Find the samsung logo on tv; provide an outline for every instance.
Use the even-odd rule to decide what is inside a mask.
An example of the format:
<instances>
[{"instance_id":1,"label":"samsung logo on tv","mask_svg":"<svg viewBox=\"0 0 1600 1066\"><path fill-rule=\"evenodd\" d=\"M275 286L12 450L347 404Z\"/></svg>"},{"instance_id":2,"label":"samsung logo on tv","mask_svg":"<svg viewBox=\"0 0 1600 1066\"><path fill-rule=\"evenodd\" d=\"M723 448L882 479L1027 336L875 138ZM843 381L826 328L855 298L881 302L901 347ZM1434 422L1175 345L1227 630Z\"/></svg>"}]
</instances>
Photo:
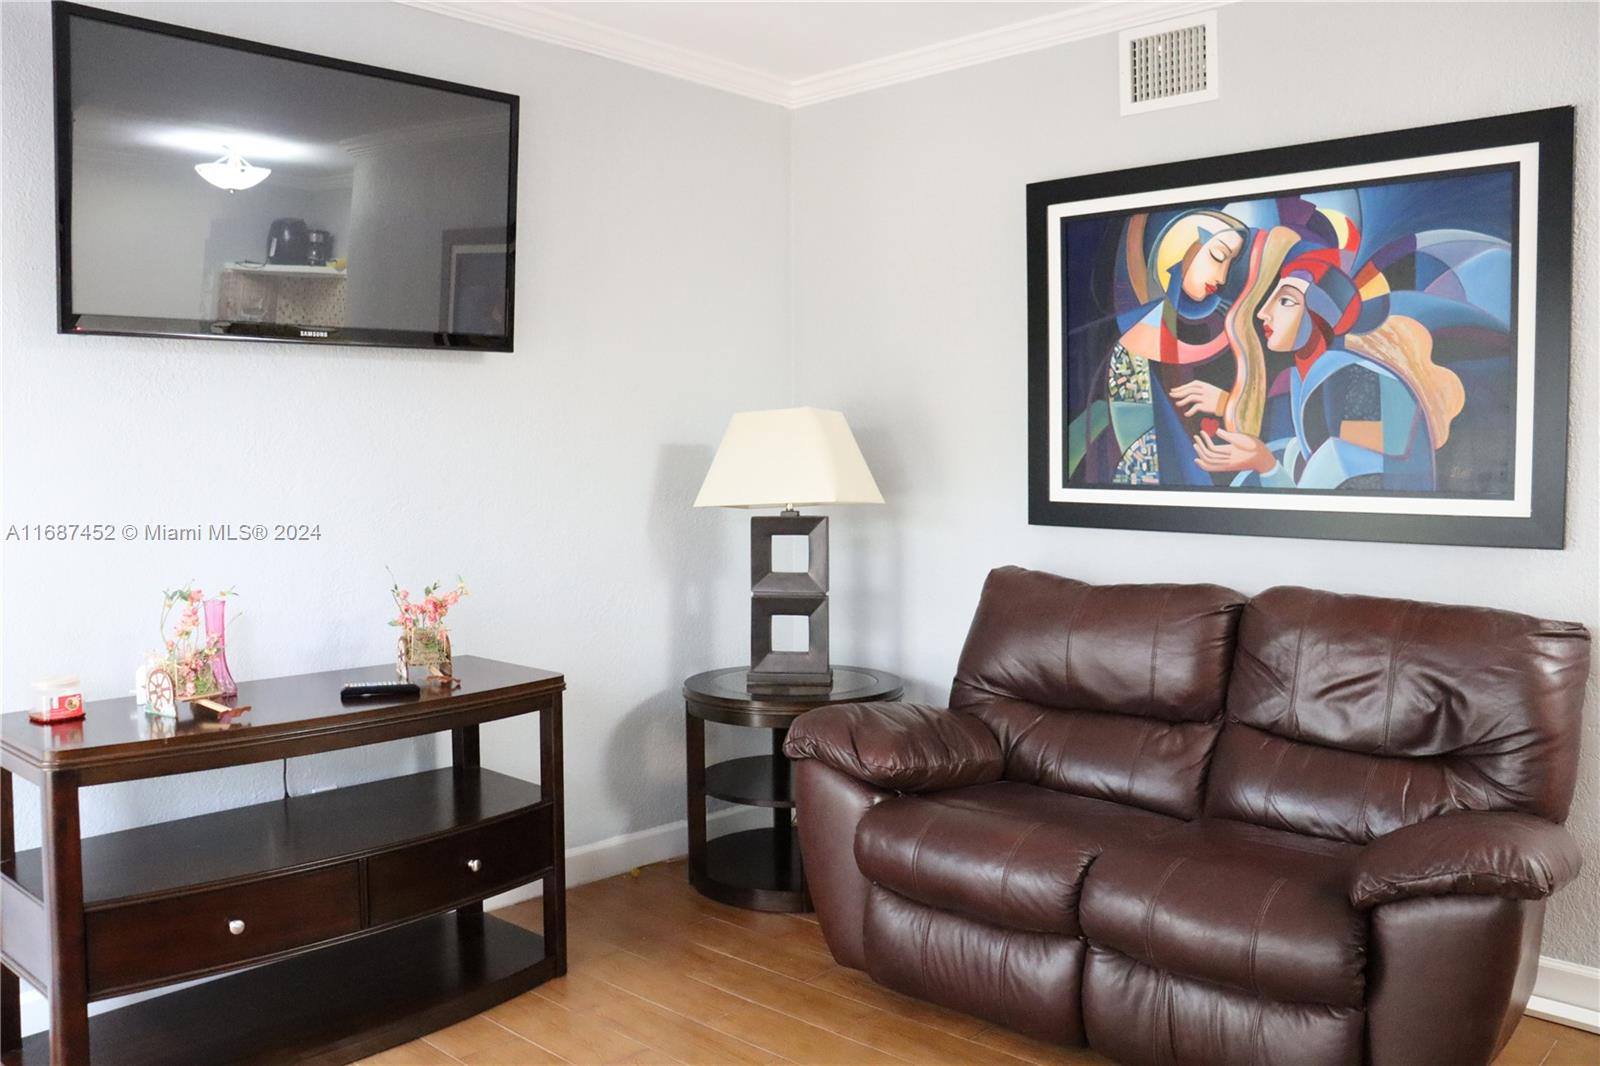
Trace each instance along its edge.
<instances>
[{"instance_id":1,"label":"samsung logo on tv","mask_svg":"<svg viewBox=\"0 0 1600 1066\"><path fill-rule=\"evenodd\" d=\"M326 330L313 330L301 329L298 334L302 337L308 337L327 338L330 332Z\"/></svg>"}]
</instances>

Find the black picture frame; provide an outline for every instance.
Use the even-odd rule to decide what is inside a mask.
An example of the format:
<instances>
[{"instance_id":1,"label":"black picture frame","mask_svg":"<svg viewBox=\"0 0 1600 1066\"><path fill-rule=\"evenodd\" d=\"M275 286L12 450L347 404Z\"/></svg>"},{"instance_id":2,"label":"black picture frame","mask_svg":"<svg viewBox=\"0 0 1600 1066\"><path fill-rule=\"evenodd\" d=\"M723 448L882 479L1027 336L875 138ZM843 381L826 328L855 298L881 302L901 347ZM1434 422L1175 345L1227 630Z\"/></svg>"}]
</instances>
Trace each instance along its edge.
<instances>
[{"instance_id":1,"label":"black picture frame","mask_svg":"<svg viewBox=\"0 0 1600 1066\"><path fill-rule=\"evenodd\" d=\"M463 310L463 294L459 285L461 268L464 260L470 262L471 256L509 256L512 248L505 242L505 234L498 228L447 229L443 234L440 269L440 322L444 324L448 333L482 337L486 340L492 340L494 336L458 328L457 317Z\"/></svg>"},{"instance_id":2,"label":"black picture frame","mask_svg":"<svg viewBox=\"0 0 1600 1066\"><path fill-rule=\"evenodd\" d=\"M510 352L514 350L515 267L520 99L518 95L238 38L60 0L52 0L56 221L57 332L61 334L175 338L354 346ZM72 308L72 176L71 23L75 19L88 20L234 50L478 98L508 106L508 131L504 335L351 327L316 329L294 325L78 313Z\"/></svg>"},{"instance_id":3,"label":"black picture frame","mask_svg":"<svg viewBox=\"0 0 1600 1066\"><path fill-rule=\"evenodd\" d=\"M1304 538L1557 549L1564 547L1570 359L1574 108L1550 109L1031 183L1026 192L1029 377L1029 524ZM1068 502L1052 496L1052 486L1066 480L1051 468L1051 295L1066 305L1064 293L1050 293L1049 213L1052 206L1375 163L1389 163L1481 149L1536 145L1538 166L1534 269L1539 295L1533 321L1537 345L1532 410L1531 459L1526 515L1510 516L1435 514L1139 503L1140 487L1127 487L1129 502ZM1161 206L1183 207L1180 197ZM1061 322L1063 337L1073 324Z\"/></svg>"}]
</instances>

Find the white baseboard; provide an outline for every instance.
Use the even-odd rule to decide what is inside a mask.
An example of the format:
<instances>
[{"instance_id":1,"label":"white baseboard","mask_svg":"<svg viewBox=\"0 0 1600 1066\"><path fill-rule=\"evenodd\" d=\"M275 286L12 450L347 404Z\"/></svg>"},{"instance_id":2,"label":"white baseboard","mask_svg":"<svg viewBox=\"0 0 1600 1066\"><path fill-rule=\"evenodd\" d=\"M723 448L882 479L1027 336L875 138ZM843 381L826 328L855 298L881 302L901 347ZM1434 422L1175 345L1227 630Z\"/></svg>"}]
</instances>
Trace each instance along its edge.
<instances>
[{"instance_id":1,"label":"white baseboard","mask_svg":"<svg viewBox=\"0 0 1600 1066\"><path fill-rule=\"evenodd\" d=\"M1600 1033L1600 968L1542 956L1534 990L1526 1012L1537 1018L1586 1030L1593 1033Z\"/></svg>"},{"instance_id":2,"label":"white baseboard","mask_svg":"<svg viewBox=\"0 0 1600 1066\"><path fill-rule=\"evenodd\" d=\"M575 886L618 875L639 867L683 856L687 853L687 822L681 820L645 830L624 834L567 850L567 884ZM708 814L708 823L729 832L770 823L771 811L760 808L734 807ZM22 1030L25 1036L48 1028L48 1004L46 998L29 986L23 985L20 1001ZM540 896L542 887L536 882L486 900L486 909L496 909ZM90 1012L95 1014L175 990L169 987L156 991L112 999L91 1005Z\"/></svg>"},{"instance_id":3,"label":"white baseboard","mask_svg":"<svg viewBox=\"0 0 1600 1066\"><path fill-rule=\"evenodd\" d=\"M567 850L567 884L575 886L614 876L645 865L680 857L687 852L687 824L680 821L595 842ZM1527 1013L1534 1017L1600 1034L1600 968L1542 956ZM22 1029L25 1034L44 1030L48 1025L47 1001L36 991L24 985L21 998ZM763 809L734 807L711 814L707 821L731 829L756 827L767 822L771 813ZM540 896L540 887L536 882L485 901L487 909L495 909ZM92 1014L146 998L159 992L111 1000L91 1006Z\"/></svg>"}]
</instances>

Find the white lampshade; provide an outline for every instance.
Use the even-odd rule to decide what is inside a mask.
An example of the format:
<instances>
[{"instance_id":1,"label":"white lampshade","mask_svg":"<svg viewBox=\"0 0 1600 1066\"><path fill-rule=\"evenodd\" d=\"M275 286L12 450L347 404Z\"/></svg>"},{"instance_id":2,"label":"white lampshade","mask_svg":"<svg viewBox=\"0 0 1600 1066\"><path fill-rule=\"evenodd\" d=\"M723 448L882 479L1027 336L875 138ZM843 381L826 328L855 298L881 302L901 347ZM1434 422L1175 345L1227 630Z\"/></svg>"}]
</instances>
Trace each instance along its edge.
<instances>
[{"instance_id":1,"label":"white lampshade","mask_svg":"<svg viewBox=\"0 0 1600 1066\"><path fill-rule=\"evenodd\" d=\"M792 507L839 503L884 503L883 499L842 412L806 407L738 413L730 421L693 506L698 507Z\"/></svg>"}]
</instances>

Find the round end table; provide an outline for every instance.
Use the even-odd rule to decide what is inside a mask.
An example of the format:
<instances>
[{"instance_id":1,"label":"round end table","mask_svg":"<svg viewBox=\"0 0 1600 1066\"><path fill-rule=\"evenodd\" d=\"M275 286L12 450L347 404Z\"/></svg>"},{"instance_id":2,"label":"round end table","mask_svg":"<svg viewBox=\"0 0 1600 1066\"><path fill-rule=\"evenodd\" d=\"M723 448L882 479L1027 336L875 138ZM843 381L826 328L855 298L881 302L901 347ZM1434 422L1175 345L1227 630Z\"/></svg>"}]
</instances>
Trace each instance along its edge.
<instances>
[{"instance_id":1,"label":"round end table","mask_svg":"<svg viewBox=\"0 0 1600 1066\"><path fill-rule=\"evenodd\" d=\"M748 667L727 668L696 674L684 682L686 736L690 882L700 893L725 904L763 911L802 912L812 909L792 820L791 764L781 750L790 725L803 712L829 704L898 700L904 690L900 678L883 670L835 665L831 689L750 689L747 684ZM705 722L772 730L771 754L733 759L706 766ZM737 804L773 809L772 826L707 838L706 801L708 796Z\"/></svg>"}]
</instances>

